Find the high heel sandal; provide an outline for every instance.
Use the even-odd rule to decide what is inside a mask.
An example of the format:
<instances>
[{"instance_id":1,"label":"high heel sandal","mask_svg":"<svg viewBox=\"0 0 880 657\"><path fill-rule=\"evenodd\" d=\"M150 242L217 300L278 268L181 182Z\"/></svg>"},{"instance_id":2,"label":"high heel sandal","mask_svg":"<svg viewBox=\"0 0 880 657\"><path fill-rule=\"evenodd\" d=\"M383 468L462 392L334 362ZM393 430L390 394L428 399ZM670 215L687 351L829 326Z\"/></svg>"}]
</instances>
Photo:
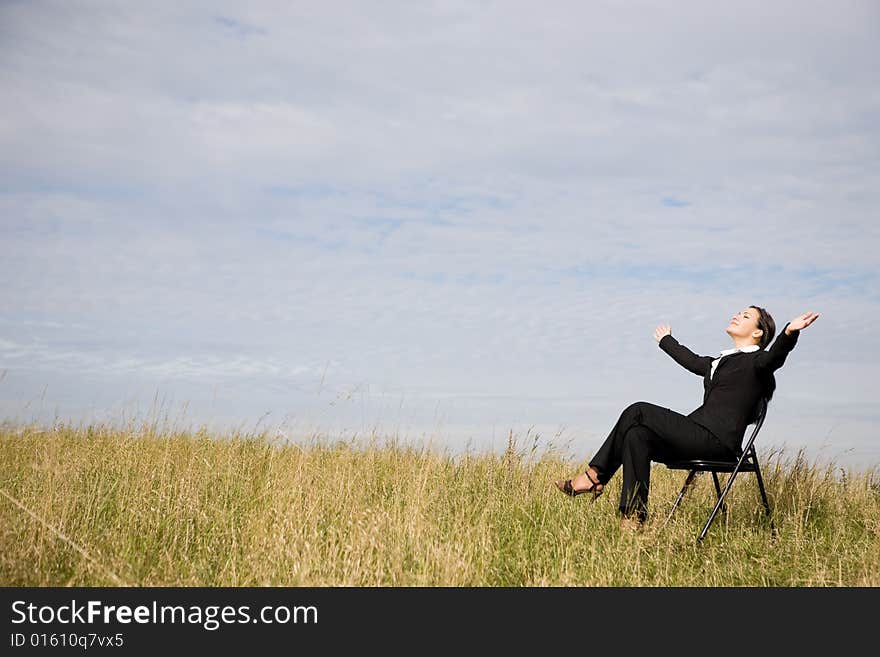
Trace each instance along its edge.
<instances>
[{"instance_id":1,"label":"high heel sandal","mask_svg":"<svg viewBox=\"0 0 880 657\"><path fill-rule=\"evenodd\" d=\"M557 488L562 492L572 497L575 497L581 494L587 493L591 493L592 496L591 503L595 501L602 493L605 487L598 480L592 478L589 471L586 471L586 476L592 485L588 488L580 490L575 490L572 486L571 479L568 479L563 482L558 481L554 482ZM602 489L598 489L596 488L601 485L602 485Z\"/></svg>"}]
</instances>

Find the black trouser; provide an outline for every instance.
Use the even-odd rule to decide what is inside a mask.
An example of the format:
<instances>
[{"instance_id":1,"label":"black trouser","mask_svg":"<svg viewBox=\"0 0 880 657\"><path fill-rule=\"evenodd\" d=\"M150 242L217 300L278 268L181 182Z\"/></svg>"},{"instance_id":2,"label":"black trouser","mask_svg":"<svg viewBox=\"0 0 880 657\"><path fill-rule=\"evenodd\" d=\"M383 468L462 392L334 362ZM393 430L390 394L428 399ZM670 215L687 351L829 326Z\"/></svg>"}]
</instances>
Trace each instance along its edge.
<instances>
[{"instance_id":1,"label":"black trouser","mask_svg":"<svg viewBox=\"0 0 880 657\"><path fill-rule=\"evenodd\" d=\"M651 461L666 462L690 459L728 460L737 456L707 429L673 410L640 400L625 409L608 437L590 462L598 472L599 481L606 485L619 467L623 466L623 484L619 510L626 516L636 515L641 521L646 518Z\"/></svg>"}]
</instances>

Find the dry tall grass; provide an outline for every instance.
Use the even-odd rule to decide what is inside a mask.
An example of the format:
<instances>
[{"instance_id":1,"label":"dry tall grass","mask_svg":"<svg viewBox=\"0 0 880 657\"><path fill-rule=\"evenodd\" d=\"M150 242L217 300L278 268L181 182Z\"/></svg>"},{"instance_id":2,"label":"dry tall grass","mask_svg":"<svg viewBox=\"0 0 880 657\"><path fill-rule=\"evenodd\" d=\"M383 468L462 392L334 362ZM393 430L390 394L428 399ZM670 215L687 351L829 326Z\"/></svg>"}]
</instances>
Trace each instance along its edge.
<instances>
[{"instance_id":1,"label":"dry tall grass","mask_svg":"<svg viewBox=\"0 0 880 657\"><path fill-rule=\"evenodd\" d=\"M454 454L379 440L275 445L265 434L220 436L191 432L121 429L103 425L43 427L5 424L0 431L0 584L16 586L182 585L528 586L708 586L731 585L786 586L875 586L880 584L880 482L875 471L853 472L807 462L802 455L760 454L778 532L774 538L764 520L752 474L740 474L731 493L728 515L719 517L702 546L694 540L714 500L711 482L700 478L674 520L664 528L665 514L685 474L656 466L652 475L652 517L642 534L620 533L616 511L621 476L616 476L596 504L560 495L551 482L584 466L549 451L511 445L506 454Z\"/></svg>"}]
</instances>

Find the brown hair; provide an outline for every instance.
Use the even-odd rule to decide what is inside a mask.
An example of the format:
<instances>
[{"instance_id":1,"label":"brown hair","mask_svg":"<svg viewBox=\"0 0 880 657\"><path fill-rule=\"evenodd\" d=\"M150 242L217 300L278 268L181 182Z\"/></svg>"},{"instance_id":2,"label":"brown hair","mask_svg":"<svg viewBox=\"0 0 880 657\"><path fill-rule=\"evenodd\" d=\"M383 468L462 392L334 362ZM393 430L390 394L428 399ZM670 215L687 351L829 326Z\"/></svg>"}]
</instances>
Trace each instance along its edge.
<instances>
[{"instance_id":1,"label":"brown hair","mask_svg":"<svg viewBox=\"0 0 880 657\"><path fill-rule=\"evenodd\" d=\"M772 317L766 309L760 306L752 305L758 312L757 326L763 333L759 340L759 347L764 350L772 341L776 331L776 327L775 322Z\"/></svg>"},{"instance_id":2,"label":"brown hair","mask_svg":"<svg viewBox=\"0 0 880 657\"><path fill-rule=\"evenodd\" d=\"M759 348L763 351L772 341L776 332L776 327L775 322L769 312L764 308L756 305L752 305L758 312L757 326L763 332L759 340ZM765 386L764 398L769 402L772 397L776 387L775 376L771 373L766 377Z\"/></svg>"}]
</instances>

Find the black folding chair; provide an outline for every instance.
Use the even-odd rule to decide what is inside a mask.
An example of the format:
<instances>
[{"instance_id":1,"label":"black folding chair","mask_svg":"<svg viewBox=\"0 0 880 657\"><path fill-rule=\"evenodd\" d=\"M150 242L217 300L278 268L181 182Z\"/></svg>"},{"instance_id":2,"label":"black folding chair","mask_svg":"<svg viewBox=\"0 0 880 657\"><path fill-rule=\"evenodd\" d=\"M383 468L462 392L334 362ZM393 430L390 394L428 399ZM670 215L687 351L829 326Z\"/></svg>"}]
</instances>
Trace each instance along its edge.
<instances>
[{"instance_id":1,"label":"black folding chair","mask_svg":"<svg viewBox=\"0 0 880 657\"><path fill-rule=\"evenodd\" d=\"M763 423L767 409L767 400L763 398L759 401L757 418L754 423L754 430L738 460L724 461L694 460L672 462L665 465L672 470L688 470L689 474L671 510L666 522L669 522L698 473L711 471L717 496L717 501L699 536L700 542L704 539L719 510L725 510L724 500L730 489L737 474L741 472L754 472L767 516L770 521L771 531L774 531L770 507L766 493L754 446L754 441ZM730 473L723 491L719 485L718 473Z\"/></svg>"}]
</instances>

